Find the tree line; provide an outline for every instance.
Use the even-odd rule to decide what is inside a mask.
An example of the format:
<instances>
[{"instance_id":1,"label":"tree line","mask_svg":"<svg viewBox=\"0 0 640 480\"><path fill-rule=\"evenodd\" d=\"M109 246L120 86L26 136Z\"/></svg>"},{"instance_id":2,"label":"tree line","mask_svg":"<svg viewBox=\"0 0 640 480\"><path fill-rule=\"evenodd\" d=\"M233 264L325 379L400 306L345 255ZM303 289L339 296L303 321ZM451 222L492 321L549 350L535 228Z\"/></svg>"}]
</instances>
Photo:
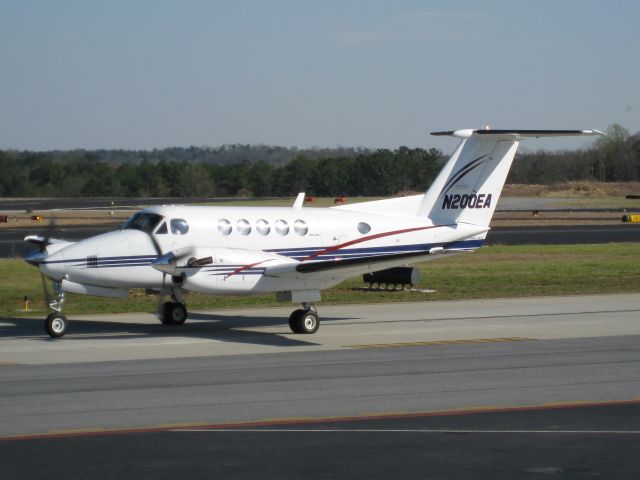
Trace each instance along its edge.
<instances>
[{"instance_id":1,"label":"tree line","mask_svg":"<svg viewBox=\"0 0 640 480\"><path fill-rule=\"evenodd\" d=\"M108 197L214 197L253 196L257 197L292 196L301 191L316 195L381 196L424 191L431 182L446 159L439 150L401 147L395 150L334 149L304 150L259 146L229 146L216 149L197 147L144 151L102 150L90 151L78 150L63 152L0 151L0 195L4 197L76 197L85 196ZM608 130L608 135L597 139L589 148L549 152L543 150L518 154L508 180L512 183L529 183L548 184L576 180L621 181L640 181L640 134L631 135L622 127L614 124ZM231 157L222 155L225 150L233 153Z\"/></svg>"},{"instance_id":2,"label":"tree line","mask_svg":"<svg viewBox=\"0 0 640 480\"><path fill-rule=\"evenodd\" d=\"M392 195L399 192L421 190L432 181L440 165L442 155L439 150L411 149L402 147L396 150L382 149L358 155L312 159L299 154L282 166L274 165L262 160L252 162L247 160L225 165L202 163L190 161L144 160L138 163L122 163L118 165L99 159L95 152L75 152L58 160L51 159L46 153L0 152L0 195L6 197L38 196L43 197L214 197L248 196L263 197L291 196L303 191L320 196L343 195Z\"/></svg>"}]
</instances>

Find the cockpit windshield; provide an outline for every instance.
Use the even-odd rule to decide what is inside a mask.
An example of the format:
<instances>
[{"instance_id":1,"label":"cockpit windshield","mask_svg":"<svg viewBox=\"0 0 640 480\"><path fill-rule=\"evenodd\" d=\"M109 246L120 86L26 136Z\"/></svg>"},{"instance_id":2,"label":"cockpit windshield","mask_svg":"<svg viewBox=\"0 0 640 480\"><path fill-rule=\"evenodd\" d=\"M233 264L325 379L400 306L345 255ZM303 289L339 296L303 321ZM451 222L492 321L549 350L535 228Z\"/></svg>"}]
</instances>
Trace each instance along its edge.
<instances>
[{"instance_id":1,"label":"cockpit windshield","mask_svg":"<svg viewBox=\"0 0 640 480\"><path fill-rule=\"evenodd\" d=\"M122 228L125 229L133 229L142 231L150 234L163 219L161 215L150 213L146 213L138 212L128 219Z\"/></svg>"}]
</instances>

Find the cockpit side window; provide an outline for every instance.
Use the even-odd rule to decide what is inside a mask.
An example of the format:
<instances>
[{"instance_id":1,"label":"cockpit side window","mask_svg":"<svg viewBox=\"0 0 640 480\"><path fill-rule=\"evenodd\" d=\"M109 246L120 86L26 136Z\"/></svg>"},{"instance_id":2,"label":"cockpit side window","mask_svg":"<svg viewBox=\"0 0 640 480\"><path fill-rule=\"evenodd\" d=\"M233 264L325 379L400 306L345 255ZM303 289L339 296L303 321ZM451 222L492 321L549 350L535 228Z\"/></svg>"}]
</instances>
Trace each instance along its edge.
<instances>
[{"instance_id":1,"label":"cockpit side window","mask_svg":"<svg viewBox=\"0 0 640 480\"><path fill-rule=\"evenodd\" d=\"M155 232L155 234L168 234L168 230L166 222L162 222L162 224L157 229Z\"/></svg>"},{"instance_id":2,"label":"cockpit side window","mask_svg":"<svg viewBox=\"0 0 640 480\"><path fill-rule=\"evenodd\" d=\"M189 226L186 220L177 218L179 219L171 219L170 224L171 229L171 233L178 235L183 235L187 234L189 230Z\"/></svg>"},{"instance_id":3,"label":"cockpit side window","mask_svg":"<svg viewBox=\"0 0 640 480\"><path fill-rule=\"evenodd\" d=\"M123 225L123 229L128 229L139 230L147 233L151 233L159 223L163 220L162 216L157 214L149 213L138 212L128 219L127 222Z\"/></svg>"}]
</instances>

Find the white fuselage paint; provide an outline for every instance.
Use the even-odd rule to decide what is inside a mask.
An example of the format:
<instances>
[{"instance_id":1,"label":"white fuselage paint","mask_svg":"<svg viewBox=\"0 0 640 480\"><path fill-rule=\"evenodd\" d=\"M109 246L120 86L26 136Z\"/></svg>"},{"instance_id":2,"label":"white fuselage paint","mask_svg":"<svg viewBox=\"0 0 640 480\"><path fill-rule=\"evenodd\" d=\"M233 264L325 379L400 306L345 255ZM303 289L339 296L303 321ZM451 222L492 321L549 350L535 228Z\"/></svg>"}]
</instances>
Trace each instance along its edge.
<instances>
[{"instance_id":1,"label":"white fuselage paint","mask_svg":"<svg viewBox=\"0 0 640 480\"><path fill-rule=\"evenodd\" d=\"M302 290L318 290L332 286L351 276L412 262L403 259L381 265L376 262L376 256L421 251L424 255L420 261L428 260L429 249L443 247L448 251L467 251L481 246L486 229L462 225L435 225L428 219L411 215L356 212L333 208L220 207L193 206L162 206L145 209L141 212L160 215L169 226L166 233L151 233L130 229L119 230L80 241L50 255L40 268L50 278L99 287L160 289L173 287L171 276L156 270L151 264L159 255L150 237L154 237L163 254L187 249L191 258L212 257L212 264L197 268L186 268L186 259L175 273L186 275L183 290L211 293L247 294L251 293ZM348 268L312 274L302 274L290 271L284 276L277 272L301 263L367 257L373 262ZM171 220L185 220L189 228L186 234L172 233L170 226ZM218 227L225 220L229 222L231 232L225 236ZM238 229L239 224L249 225L251 231L243 236ZM288 227L288 232L275 229L284 222ZM265 269L273 269L274 275L265 274ZM303 222L307 229L294 228Z\"/></svg>"}]
</instances>

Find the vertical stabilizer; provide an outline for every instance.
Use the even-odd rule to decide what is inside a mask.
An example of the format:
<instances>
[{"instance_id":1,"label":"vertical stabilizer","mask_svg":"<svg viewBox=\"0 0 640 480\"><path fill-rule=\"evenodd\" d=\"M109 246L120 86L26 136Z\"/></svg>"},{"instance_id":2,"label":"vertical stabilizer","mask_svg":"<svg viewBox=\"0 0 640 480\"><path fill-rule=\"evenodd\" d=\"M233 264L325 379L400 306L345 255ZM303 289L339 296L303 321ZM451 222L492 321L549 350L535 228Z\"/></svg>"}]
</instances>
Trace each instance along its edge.
<instances>
[{"instance_id":1,"label":"vertical stabilizer","mask_svg":"<svg viewBox=\"0 0 640 480\"><path fill-rule=\"evenodd\" d=\"M488 227L498 202L521 138L526 137L583 135L602 134L596 130L490 130L460 130L453 132L437 132L433 135L448 135L458 137L462 140L425 195L418 210L418 216L428 217L436 224L466 223L484 227Z\"/></svg>"}]
</instances>

